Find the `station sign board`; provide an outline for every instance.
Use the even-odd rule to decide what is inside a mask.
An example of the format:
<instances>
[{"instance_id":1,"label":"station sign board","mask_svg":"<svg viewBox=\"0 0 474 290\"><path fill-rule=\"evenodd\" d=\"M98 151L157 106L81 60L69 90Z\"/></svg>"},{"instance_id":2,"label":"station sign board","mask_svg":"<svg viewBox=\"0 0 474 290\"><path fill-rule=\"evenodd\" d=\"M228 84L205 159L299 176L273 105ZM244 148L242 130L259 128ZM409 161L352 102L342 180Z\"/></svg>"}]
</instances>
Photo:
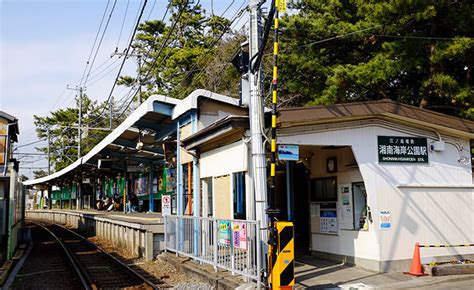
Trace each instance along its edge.
<instances>
[{"instance_id":1,"label":"station sign board","mask_svg":"<svg viewBox=\"0 0 474 290\"><path fill-rule=\"evenodd\" d=\"M396 136L378 136L378 159L379 163L428 163L429 159L428 154L427 138Z\"/></svg>"},{"instance_id":2,"label":"station sign board","mask_svg":"<svg viewBox=\"0 0 474 290\"><path fill-rule=\"evenodd\" d=\"M281 160L299 161L299 146L297 145L278 145L278 158Z\"/></svg>"}]
</instances>

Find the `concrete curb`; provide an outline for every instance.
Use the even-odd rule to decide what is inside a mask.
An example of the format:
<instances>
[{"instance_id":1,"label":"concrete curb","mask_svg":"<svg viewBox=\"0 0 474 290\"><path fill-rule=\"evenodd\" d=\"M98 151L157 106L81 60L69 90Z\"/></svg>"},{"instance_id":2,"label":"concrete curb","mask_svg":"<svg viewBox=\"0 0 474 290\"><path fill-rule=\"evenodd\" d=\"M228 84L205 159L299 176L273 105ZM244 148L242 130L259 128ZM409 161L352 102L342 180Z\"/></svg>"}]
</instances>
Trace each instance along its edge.
<instances>
[{"instance_id":1,"label":"concrete curb","mask_svg":"<svg viewBox=\"0 0 474 290\"><path fill-rule=\"evenodd\" d=\"M33 247L33 243L29 243L28 247L24 244L20 245L19 249L17 250L13 259L7 262L8 264L5 270L6 270L0 278L0 283L1 289L9 289L22 266L29 255Z\"/></svg>"},{"instance_id":2,"label":"concrete curb","mask_svg":"<svg viewBox=\"0 0 474 290\"><path fill-rule=\"evenodd\" d=\"M229 271L225 271L221 270L216 272L212 266L208 265L202 265L193 261L192 259L183 257L177 256L171 253L166 252L157 256L157 259L170 263L174 267L178 270L190 275L190 276L210 285L215 289L221 289L225 290L229 289L235 289L245 284L248 284L250 285L244 289L255 288L255 285L251 285L247 283L240 279L239 276L233 276Z\"/></svg>"}]
</instances>

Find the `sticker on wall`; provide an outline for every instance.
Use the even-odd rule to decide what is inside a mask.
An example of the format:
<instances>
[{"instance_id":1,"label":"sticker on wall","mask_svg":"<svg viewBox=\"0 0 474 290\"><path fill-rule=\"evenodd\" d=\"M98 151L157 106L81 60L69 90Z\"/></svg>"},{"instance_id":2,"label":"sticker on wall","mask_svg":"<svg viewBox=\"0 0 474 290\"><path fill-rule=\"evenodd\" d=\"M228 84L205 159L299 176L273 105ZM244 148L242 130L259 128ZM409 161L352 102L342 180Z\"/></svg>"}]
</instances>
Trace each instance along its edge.
<instances>
[{"instance_id":1,"label":"sticker on wall","mask_svg":"<svg viewBox=\"0 0 474 290\"><path fill-rule=\"evenodd\" d=\"M382 230L390 229L391 227L391 216L389 211L380 211L379 214L379 228Z\"/></svg>"},{"instance_id":2,"label":"sticker on wall","mask_svg":"<svg viewBox=\"0 0 474 290\"><path fill-rule=\"evenodd\" d=\"M218 234L218 240L219 244L228 246L230 245L231 233L230 222L228 221L219 221L218 226L219 230Z\"/></svg>"},{"instance_id":3,"label":"sticker on wall","mask_svg":"<svg viewBox=\"0 0 474 290\"><path fill-rule=\"evenodd\" d=\"M233 247L236 248L246 250L247 248L247 241L246 224L241 222L233 222Z\"/></svg>"}]
</instances>

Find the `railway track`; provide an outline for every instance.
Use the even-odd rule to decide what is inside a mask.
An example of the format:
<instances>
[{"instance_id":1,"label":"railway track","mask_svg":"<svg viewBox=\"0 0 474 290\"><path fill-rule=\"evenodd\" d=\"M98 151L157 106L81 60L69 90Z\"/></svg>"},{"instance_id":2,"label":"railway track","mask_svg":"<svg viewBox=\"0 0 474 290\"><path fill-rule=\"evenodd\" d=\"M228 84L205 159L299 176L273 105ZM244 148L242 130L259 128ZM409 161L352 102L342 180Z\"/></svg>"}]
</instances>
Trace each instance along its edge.
<instances>
[{"instance_id":1,"label":"railway track","mask_svg":"<svg viewBox=\"0 0 474 290\"><path fill-rule=\"evenodd\" d=\"M50 241L54 241L58 246L53 249L54 253L50 252L51 258L58 254L67 258L70 271L75 274L75 283L73 288L78 289L157 289L156 285L148 279L116 258L101 249L80 235L64 227L54 224L47 224L33 223L51 236ZM62 273L56 273L56 275L62 275ZM68 287L59 287L71 289Z\"/></svg>"}]
</instances>

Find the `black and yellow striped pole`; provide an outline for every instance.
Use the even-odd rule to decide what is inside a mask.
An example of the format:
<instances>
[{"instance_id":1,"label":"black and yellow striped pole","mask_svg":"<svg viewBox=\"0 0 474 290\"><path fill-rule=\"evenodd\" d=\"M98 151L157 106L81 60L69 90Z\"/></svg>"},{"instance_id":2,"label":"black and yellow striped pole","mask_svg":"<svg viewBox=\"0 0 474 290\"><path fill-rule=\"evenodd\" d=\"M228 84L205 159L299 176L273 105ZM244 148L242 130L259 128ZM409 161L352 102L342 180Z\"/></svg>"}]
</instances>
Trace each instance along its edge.
<instances>
[{"instance_id":1,"label":"black and yellow striped pole","mask_svg":"<svg viewBox=\"0 0 474 290\"><path fill-rule=\"evenodd\" d=\"M279 28L279 12L284 12L286 9L286 0L276 0L275 4L274 31L273 64L272 95L271 141L270 183L269 194L270 207L268 210L270 221L268 258L269 256L269 283L272 289L291 288L294 284L294 229L292 222L275 222L274 215L277 211L275 207L276 165L277 141L276 143L277 110L278 92L278 56L279 44L278 40Z\"/></svg>"}]
</instances>

